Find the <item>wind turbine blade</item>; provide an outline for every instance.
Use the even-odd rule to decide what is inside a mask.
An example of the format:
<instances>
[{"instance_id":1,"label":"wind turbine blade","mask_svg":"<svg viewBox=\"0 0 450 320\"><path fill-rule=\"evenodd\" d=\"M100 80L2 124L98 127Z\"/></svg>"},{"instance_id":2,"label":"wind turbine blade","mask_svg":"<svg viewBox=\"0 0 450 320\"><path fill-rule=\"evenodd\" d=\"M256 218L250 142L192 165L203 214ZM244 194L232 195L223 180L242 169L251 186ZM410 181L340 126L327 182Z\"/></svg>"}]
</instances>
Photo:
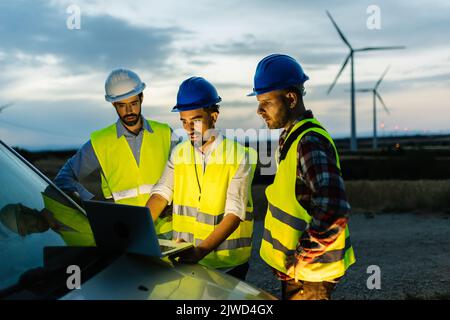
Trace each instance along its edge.
<instances>
[{"instance_id":1,"label":"wind turbine blade","mask_svg":"<svg viewBox=\"0 0 450 320\"><path fill-rule=\"evenodd\" d=\"M388 66L385 70L381 77L380 78L377 82L374 88L376 90L382 81L385 75L386 75L390 68L390 66Z\"/></svg>"},{"instance_id":2,"label":"wind turbine blade","mask_svg":"<svg viewBox=\"0 0 450 320\"><path fill-rule=\"evenodd\" d=\"M341 38L344 42L350 49L351 50L353 49L350 44L348 40L346 38L342 32L339 28L337 24L334 20L329 11L327 9L326 12L331 21L336 29Z\"/></svg>"},{"instance_id":3,"label":"wind turbine blade","mask_svg":"<svg viewBox=\"0 0 450 320\"><path fill-rule=\"evenodd\" d=\"M383 47L367 47L353 50L356 52L366 51L383 50L392 50L401 49L405 49L405 46L387 46Z\"/></svg>"},{"instance_id":4,"label":"wind turbine blade","mask_svg":"<svg viewBox=\"0 0 450 320\"><path fill-rule=\"evenodd\" d=\"M343 71L349 60L351 56L351 52L347 57L341 68L335 78L333 82L329 88L327 92L327 94L329 94L333 88L337 81L339 77Z\"/></svg>"},{"instance_id":5,"label":"wind turbine blade","mask_svg":"<svg viewBox=\"0 0 450 320\"><path fill-rule=\"evenodd\" d=\"M12 106L13 104L14 103L11 103L7 104L0 106L0 112L7 108Z\"/></svg>"},{"instance_id":6,"label":"wind turbine blade","mask_svg":"<svg viewBox=\"0 0 450 320\"><path fill-rule=\"evenodd\" d=\"M390 112L388 108L386 106L383 100L377 91L375 91L375 94L381 103L385 111L389 114L390 114Z\"/></svg>"}]
</instances>

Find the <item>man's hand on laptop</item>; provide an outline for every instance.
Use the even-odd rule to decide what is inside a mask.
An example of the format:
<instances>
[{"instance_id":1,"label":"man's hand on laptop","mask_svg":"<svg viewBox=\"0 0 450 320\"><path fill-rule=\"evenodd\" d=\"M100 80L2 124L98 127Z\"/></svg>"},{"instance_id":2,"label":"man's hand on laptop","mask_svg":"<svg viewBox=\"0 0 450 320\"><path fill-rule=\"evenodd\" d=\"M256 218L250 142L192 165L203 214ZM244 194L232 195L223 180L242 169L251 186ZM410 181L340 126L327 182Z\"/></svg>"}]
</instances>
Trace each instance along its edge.
<instances>
[{"instance_id":1,"label":"man's hand on laptop","mask_svg":"<svg viewBox=\"0 0 450 320\"><path fill-rule=\"evenodd\" d=\"M187 263L194 264L196 263L205 257L209 252L209 251L204 248L200 246L196 246L198 247L193 247L181 252L174 257L179 259L175 260L180 263ZM186 242L182 239L177 239L176 242L180 243L182 242Z\"/></svg>"}]
</instances>

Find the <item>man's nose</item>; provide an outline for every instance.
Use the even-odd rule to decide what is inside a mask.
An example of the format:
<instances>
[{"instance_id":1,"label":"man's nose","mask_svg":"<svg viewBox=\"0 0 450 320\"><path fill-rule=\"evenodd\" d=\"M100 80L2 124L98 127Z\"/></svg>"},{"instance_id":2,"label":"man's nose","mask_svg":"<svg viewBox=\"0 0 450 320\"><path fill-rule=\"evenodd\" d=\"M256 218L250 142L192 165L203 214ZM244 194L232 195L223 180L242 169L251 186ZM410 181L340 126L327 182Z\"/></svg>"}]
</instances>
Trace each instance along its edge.
<instances>
[{"instance_id":1,"label":"man's nose","mask_svg":"<svg viewBox=\"0 0 450 320\"><path fill-rule=\"evenodd\" d=\"M186 123L184 127L185 127L185 130L189 133L190 133L194 131L194 124L193 122L190 122Z\"/></svg>"},{"instance_id":2,"label":"man's nose","mask_svg":"<svg viewBox=\"0 0 450 320\"><path fill-rule=\"evenodd\" d=\"M193 127L193 131L194 130L198 132L203 132L204 130L203 131L204 127L204 123L202 122L195 122Z\"/></svg>"},{"instance_id":3,"label":"man's nose","mask_svg":"<svg viewBox=\"0 0 450 320\"><path fill-rule=\"evenodd\" d=\"M258 115L261 115L263 111L263 107L260 105L258 105L257 110L258 111L256 111Z\"/></svg>"},{"instance_id":4,"label":"man's nose","mask_svg":"<svg viewBox=\"0 0 450 320\"><path fill-rule=\"evenodd\" d=\"M126 111L127 113L131 113L133 111L132 106L132 104L126 104Z\"/></svg>"}]
</instances>

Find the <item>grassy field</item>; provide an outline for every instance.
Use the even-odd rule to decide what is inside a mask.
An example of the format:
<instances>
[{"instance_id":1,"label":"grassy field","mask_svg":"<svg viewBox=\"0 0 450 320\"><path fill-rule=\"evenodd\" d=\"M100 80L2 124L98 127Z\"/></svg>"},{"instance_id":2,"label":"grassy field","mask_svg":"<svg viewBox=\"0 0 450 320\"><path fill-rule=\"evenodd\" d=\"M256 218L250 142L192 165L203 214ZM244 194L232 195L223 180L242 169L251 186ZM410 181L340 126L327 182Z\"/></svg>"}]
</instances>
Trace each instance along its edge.
<instances>
[{"instance_id":1,"label":"grassy field","mask_svg":"<svg viewBox=\"0 0 450 320\"><path fill-rule=\"evenodd\" d=\"M450 180L429 180L407 181L394 180L390 181L347 181L346 188L349 200L354 210L358 211L365 210L380 212L424 212L429 211L450 213Z\"/></svg>"},{"instance_id":2,"label":"grassy field","mask_svg":"<svg viewBox=\"0 0 450 320\"><path fill-rule=\"evenodd\" d=\"M391 213L414 212L441 212L450 213L450 180L435 181L431 180L405 181L396 180L380 181L347 181L345 185L349 202L351 205L353 212L372 213L380 213L387 212ZM266 186L262 185L255 185L252 192L257 213L264 212L267 205L264 192Z\"/></svg>"}]
</instances>

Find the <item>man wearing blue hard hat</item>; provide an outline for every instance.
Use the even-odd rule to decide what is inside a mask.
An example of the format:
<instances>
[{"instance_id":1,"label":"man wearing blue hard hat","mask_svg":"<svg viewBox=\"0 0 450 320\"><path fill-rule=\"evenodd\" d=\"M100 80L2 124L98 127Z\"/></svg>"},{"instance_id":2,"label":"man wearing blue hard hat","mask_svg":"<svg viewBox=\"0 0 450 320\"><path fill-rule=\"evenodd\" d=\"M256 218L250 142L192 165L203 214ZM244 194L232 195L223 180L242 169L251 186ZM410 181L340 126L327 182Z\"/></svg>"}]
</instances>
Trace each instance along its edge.
<instances>
[{"instance_id":1,"label":"man wearing blue hard hat","mask_svg":"<svg viewBox=\"0 0 450 320\"><path fill-rule=\"evenodd\" d=\"M140 206L145 206L152 188L158 181L168 160L172 144L172 133L170 128L167 124L152 120L145 119L141 113L143 98L143 91L146 86L135 72L127 69L116 69L110 73L105 82L105 100L112 104L119 118L115 123L108 126L91 134L91 139L84 144L73 157L68 160L55 178L56 185L78 200L89 200L94 196L79 182L96 170L100 169L102 193L105 199L110 199L117 203ZM171 216L166 214L155 223L156 230L161 238L171 238Z\"/></svg>"},{"instance_id":2,"label":"man wearing blue hard hat","mask_svg":"<svg viewBox=\"0 0 450 320\"><path fill-rule=\"evenodd\" d=\"M178 92L176 105L172 111L179 112L181 122L189 138L175 147L159 182L155 187L147 204L155 220L168 203L173 202L173 240L194 243L194 248L180 253L178 262L197 263L218 269L244 280L249 267L248 262L251 250L253 227L253 207L251 199L251 184L256 164L256 150L246 148L239 143L224 137L214 128L219 115L219 103L221 99L213 85L201 77L192 77L182 82Z\"/></svg>"},{"instance_id":3,"label":"man wearing blue hard hat","mask_svg":"<svg viewBox=\"0 0 450 320\"><path fill-rule=\"evenodd\" d=\"M258 103L257 113L265 120L269 129L283 129L279 141L276 157L278 165L274 182L265 189L268 203L260 252L262 259L273 269L274 273L282 283L282 299L331 299L331 293L350 265L356 261L350 241L347 223L350 210L350 206L346 198L344 184L341 174L338 152L331 137L322 125L314 117L312 112L306 109L303 99L305 92L304 83L309 79L298 62L290 56L279 54L271 54L258 63L254 78L254 89L250 96L256 96Z\"/></svg>"}]
</instances>

